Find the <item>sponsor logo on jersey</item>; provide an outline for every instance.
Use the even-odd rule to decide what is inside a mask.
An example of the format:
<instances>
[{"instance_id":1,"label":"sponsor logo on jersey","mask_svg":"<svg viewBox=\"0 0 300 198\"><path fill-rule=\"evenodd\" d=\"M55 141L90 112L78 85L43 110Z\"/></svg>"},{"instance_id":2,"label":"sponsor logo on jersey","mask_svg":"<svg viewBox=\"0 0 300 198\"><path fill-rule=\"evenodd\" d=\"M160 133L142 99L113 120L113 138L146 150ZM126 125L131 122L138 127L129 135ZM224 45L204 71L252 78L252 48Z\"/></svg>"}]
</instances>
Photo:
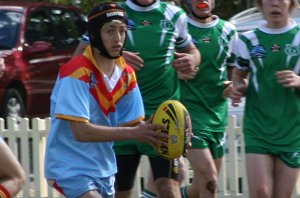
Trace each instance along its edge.
<instances>
[{"instance_id":1,"label":"sponsor logo on jersey","mask_svg":"<svg viewBox=\"0 0 300 198\"><path fill-rule=\"evenodd\" d=\"M211 38L209 37L205 37L201 40L205 43L210 43L211 42Z\"/></svg>"},{"instance_id":2,"label":"sponsor logo on jersey","mask_svg":"<svg viewBox=\"0 0 300 198\"><path fill-rule=\"evenodd\" d=\"M172 21L168 20L161 20L160 23L161 28L164 30L170 31L174 30L174 23Z\"/></svg>"},{"instance_id":3,"label":"sponsor logo on jersey","mask_svg":"<svg viewBox=\"0 0 300 198\"><path fill-rule=\"evenodd\" d=\"M146 20L144 20L144 21L140 23L144 26L150 26L151 24L151 22Z\"/></svg>"},{"instance_id":4,"label":"sponsor logo on jersey","mask_svg":"<svg viewBox=\"0 0 300 198\"><path fill-rule=\"evenodd\" d=\"M278 44L274 44L271 48L272 52L279 52L281 48Z\"/></svg>"},{"instance_id":5,"label":"sponsor logo on jersey","mask_svg":"<svg viewBox=\"0 0 300 198\"><path fill-rule=\"evenodd\" d=\"M299 45L295 45L287 44L286 45L284 50L287 55L292 56L299 56L300 54L300 47Z\"/></svg>"},{"instance_id":6,"label":"sponsor logo on jersey","mask_svg":"<svg viewBox=\"0 0 300 198\"><path fill-rule=\"evenodd\" d=\"M258 46L254 46L251 51L250 54L251 57L254 58L260 58L264 57L264 56L266 53L266 51L264 47L260 45L256 45Z\"/></svg>"},{"instance_id":7,"label":"sponsor logo on jersey","mask_svg":"<svg viewBox=\"0 0 300 198\"><path fill-rule=\"evenodd\" d=\"M96 78L93 72L92 72L90 76L90 84L89 82L90 88L95 88L97 86L98 82L96 79Z\"/></svg>"}]
</instances>

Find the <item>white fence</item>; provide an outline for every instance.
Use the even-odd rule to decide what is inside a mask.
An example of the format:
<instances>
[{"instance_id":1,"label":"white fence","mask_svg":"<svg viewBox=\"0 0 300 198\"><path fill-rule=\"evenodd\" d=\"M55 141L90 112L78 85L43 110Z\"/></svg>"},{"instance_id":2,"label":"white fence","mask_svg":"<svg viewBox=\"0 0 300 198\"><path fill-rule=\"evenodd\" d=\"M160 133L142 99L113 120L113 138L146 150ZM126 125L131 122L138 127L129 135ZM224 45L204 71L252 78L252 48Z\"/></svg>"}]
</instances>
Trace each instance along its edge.
<instances>
[{"instance_id":1,"label":"white fence","mask_svg":"<svg viewBox=\"0 0 300 198\"><path fill-rule=\"evenodd\" d=\"M30 198L44 198L63 197L56 192L56 191L49 187L48 187L44 178L44 156L46 139L50 128L50 118L43 119L35 118L31 120L31 126L27 118L22 119L19 127L13 118L9 118L7 126L5 129L3 119L0 119L0 135L6 139L11 149L18 157L27 174L25 185L22 191L18 195L17 197ZM229 116L229 120L227 130L227 152L222 168L219 180L218 197L234 198L238 197L245 198L249 197L248 193L246 172L245 169L245 160L243 138L241 131L241 127L236 125L236 116ZM146 180L149 166L147 159L143 157L140 164L139 171L137 175L136 184L134 190L134 194L133 198L139 198L141 194L141 188ZM300 181L298 181L293 198L300 198ZM189 184L193 174L193 170L189 170L189 174L184 183L184 185Z\"/></svg>"}]
</instances>

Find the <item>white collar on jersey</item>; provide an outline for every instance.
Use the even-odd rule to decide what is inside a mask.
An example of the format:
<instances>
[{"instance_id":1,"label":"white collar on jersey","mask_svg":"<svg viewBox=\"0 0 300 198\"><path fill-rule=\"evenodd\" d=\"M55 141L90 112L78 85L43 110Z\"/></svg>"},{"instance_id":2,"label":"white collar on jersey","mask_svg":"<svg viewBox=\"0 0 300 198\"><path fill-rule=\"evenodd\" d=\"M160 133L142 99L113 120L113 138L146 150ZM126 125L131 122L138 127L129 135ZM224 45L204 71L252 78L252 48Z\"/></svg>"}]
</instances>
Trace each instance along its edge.
<instances>
[{"instance_id":1,"label":"white collar on jersey","mask_svg":"<svg viewBox=\"0 0 300 198\"><path fill-rule=\"evenodd\" d=\"M137 11L143 12L150 11L156 9L160 7L160 2L159 0L155 0L157 1L149 6L144 7L140 6L139 6L135 4L130 0L126 0L126 2L125 2L128 6L129 7L134 10Z\"/></svg>"},{"instance_id":2,"label":"white collar on jersey","mask_svg":"<svg viewBox=\"0 0 300 198\"><path fill-rule=\"evenodd\" d=\"M281 34L286 32L290 30L296 26L297 26L296 20L295 22L293 19L291 19L289 24L284 27L278 29L274 29L268 28L266 26L266 22L265 22L259 25L261 26L257 27L262 31L269 34Z\"/></svg>"},{"instance_id":3,"label":"white collar on jersey","mask_svg":"<svg viewBox=\"0 0 300 198\"><path fill-rule=\"evenodd\" d=\"M112 75L111 78L110 78L104 74L103 73L103 77L106 87L106 88L110 93L113 90L121 76L123 70L117 65L116 64Z\"/></svg>"},{"instance_id":4,"label":"white collar on jersey","mask_svg":"<svg viewBox=\"0 0 300 198\"><path fill-rule=\"evenodd\" d=\"M214 20L210 22L205 24L203 23L201 23L189 17L188 20L188 22L194 26L201 28L210 28L216 26L219 21L219 17L216 15L214 15L212 16Z\"/></svg>"}]
</instances>

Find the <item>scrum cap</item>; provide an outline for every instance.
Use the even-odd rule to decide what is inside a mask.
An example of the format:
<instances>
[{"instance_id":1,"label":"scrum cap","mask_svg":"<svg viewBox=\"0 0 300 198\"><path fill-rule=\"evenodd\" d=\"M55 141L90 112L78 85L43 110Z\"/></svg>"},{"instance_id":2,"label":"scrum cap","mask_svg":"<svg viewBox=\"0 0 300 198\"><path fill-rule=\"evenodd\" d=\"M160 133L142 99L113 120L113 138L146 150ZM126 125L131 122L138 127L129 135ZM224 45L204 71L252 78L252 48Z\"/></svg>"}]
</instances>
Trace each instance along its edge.
<instances>
[{"instance_id":1,"label":"scrum cap","mask_svg":"<svg viewBox=\"0 0 300 198\"><path fill-rule=\"evenodd\" d=\"M118 20L125 23L127 26L127 22L128 20L127 15L125 11L119 4L112 2L107 2L98 4L89 12L88 17L88 32L90 43L93 47L97 48L100 51L101 55L107 58L114 59L118 57L112 57L108 52L104 45L103 41L99 33L104 24L113 20Z\"/></svg>"}]
</instances>

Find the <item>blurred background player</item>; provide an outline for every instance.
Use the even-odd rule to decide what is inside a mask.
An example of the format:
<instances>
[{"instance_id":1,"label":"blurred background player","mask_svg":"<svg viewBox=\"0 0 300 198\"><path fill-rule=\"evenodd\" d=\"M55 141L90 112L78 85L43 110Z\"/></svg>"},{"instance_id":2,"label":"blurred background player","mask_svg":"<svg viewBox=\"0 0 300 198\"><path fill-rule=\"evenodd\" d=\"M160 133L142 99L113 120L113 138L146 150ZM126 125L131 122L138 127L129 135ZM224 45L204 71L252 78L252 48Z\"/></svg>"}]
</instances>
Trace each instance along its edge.
<instances>
[{"instance_id":1,"label":"blurred background player","mask_svg":"<svg viewBox=\"0 0 300 198\"><path fill-rule=\"evenodd\" d=\"M182 4L189 14L188 27L189 32L193 38L193 42L202 55L202 60L199 66L199 70L194 79L186 80L181 80L181 100L188 110L191 116L193 129L192 148L186 155L194 172L191 186L182 187L182 198L197 198L201 197L210 198L216 197L218 177L222 163L226 138L225 129L227 125L227 99L222 95L228 84L228 75L227 71L233 66L235 59L233 52L234 46L238 38L236 28L228 22L221 19L217 16L212 14L215 4L214 0L183 0ZM179 73L180 77L185 76Z\"/></svg>"},{"instance_id":2,"label":"blurred background player","mask_svg":"<svg viewBox=\"0 0 300 198\"><path fill-rule=\"evenodd\" d=\"M20 192L24 185L26 175L18 160L17 159L14 154L3 139L4 138L0 137L0 197L3 198L10 198L15 196ZM3 58L0 58L0 78L2 77L4 70L5 66Z\"/></svg>"},{"instance_id":3,"label":"blurred background player","mask_svg":"<svg viewBox=\"0 0 300 198\"><path fill-rule=\"evenodd\" d=\"M257 5L263 14L267 22L261 25L257 29L242 34L237 46L237 66L233 72L233 88L230 96L232 100L232 105L237 106L241 101L241 97L245 95L246 99L243 129L245 144L247 172L250 196L250 198L288 198L292 197L293 190L299 176L300 158L300 122L299 118L300 112L300 53L299 49L300 31L299 25L290 17L293 10L299 6L297 0L256 0Z\"/></svg>"},{"instance_id":4,"label":"blurred background player","mask_svg":"<svg viewBox=\"0 0 300 198\"><path fill-rule=\"evenodd\" d=\"M134 71L131 67L127 66L121 55L127 32L127 14L117 3L109 2L99 4L92 9L88 15L88 35L91 44L86 48L83 54L77 56L60 68L59 74L51 96L51 129L47 141L45 165L46 177L49 184L67 197L102 198L114 198L115 191L114 187L115 175L117 171L115 154L113 148L114 141L132 139L145 142L155 146L163 142L158 140L158 134L155 130L164 126L151 125L149 123L141 124L144 117L144 110L142 100L137 83Z\"/></svg>"},{"instance_id":5,"label":"blurred background player","mask_svg":"<svg viewBox=\"0 0 300 198\"><path fill-rule=\"evenodd\" d=\"M0 139L0 197L3 198L10 198L15 196L20 192L23 187L25 180L25 173L23 169L14 154L10 149L1 136Z\"/></svg>"}]
</instances>

